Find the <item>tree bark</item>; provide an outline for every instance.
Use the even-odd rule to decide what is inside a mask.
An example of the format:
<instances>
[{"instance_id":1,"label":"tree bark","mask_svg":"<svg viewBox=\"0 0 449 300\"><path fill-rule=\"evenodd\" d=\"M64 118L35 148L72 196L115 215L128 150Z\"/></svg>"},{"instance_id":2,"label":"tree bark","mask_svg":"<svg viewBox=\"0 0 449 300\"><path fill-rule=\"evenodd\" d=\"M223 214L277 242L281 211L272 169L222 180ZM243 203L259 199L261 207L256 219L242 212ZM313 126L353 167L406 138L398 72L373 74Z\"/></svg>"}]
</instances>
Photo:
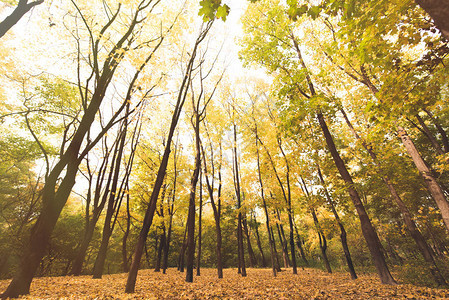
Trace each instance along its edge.
<instances>
[{"instance_id":1,"label":"tree bark","mask_svg":"<svg viewBox=\"0 0 449 300\"><path fill-rule=\"evenodd\" d=\"M250 267L254 268L257 264L257 262L254 251L251 244L249 231L247 221L246 213L244 212L242 217L243 221L243 227L247 242L247 247L248 253L250 260Z\"/></svg>"},{"instance_id":2,"label":"tree bark","mask_svg":"<svg viewBox=\"0 0 449 300\"><path fill-rule=\"evenodd\" d=\"M449 140L445 130L443 128L440 124L440 123L437 117L433 116L433 115L429 110L425 109L424 110L430 118L434 124L441 136L442 143L444 148L444 152L447 153L449 152Z\"/></svg>"},{"instance_id":3,"label":"tree bark","mask_svg":"<svg viewBox=\"0 0 449 300\"><path fill-rule=\"evenodd\" d=\"M342 222L336 210L334 202L329 194L325 184L324 179L322 175L320 166L317 164L317 169L321 184L322 184L326 198L331 208L331 210L339 227L340 231L340 238L345 257L350 274L352 279L357 279L357 277L347 242L347 238L346 231Z\"/></svg>"},{"instance_id":4,"label":"tree bark","mask_svg":"<svg viewBox=\"0 0 449 300\"><path fill-rule=\"evenodd\" d=\"M237 201L238 216L237 233L238 243L238 247L239 269L242 277L247 277L245 262L244 254L243 237L242 219L241 204L242 206L241 199L240 181L239 174L239 168L237 150L237 127L235 123L233 125L233 134L234 138L233 151L233 160L234 180L234 184Z\"/></svg>"},{"instance_id":5,"label":"tree bark","mask_svg":"<svg viewBox=\"0 0 449 300\"><path fill-rule=\"evenodd\" d=\"M449 41L449 6L445 0L415 0L432 18L434 21L436 26L440 31L445 38Z\"/></svg>"},{"instance_id":6,"label":"tree bark","mask_svg":"<svg viewBox=\"0 0 449 300\"><path fill-rule=\"evenodd\" d=\"M258 228L259 226L255 217L254 216L255 228L255 232L257 245L260 253L261 253L262 265L263 268L266 268L267 264L266 265L266 260L263 249L261 242Z\"/></svg>"},{"instance_id":7,"label":"tree bark","mask_svg":"<svg viewBox=\"0 0 449 300\"><path fill-rule=\"evenodd\" d=\"M0 23L0 38L2 38L6 33L9 30L30 10L34 7L44 2L44 0L38 0L30 2L27 1L29 0L19 0L19 1L14 11L8 16Z\"/></svg>"},{"instance_id":8,"label":"tree bark","mask_svg":"<svg viewBox=\"0 0 449 300\"><path fill-rule=\"evenodd\" d=\"M199 209L198 228L198 245L197 264L197 271L195 275L200 276L201 255L202 237L202 208L203 204L202 195L202 176L200 173L199 194Z\"/></svg>"},{"instance_id":9,"label":"tree bark","mask_svg":"<svg viewBox=\"0 0 449 300\"><path fill-rule=\"evenodd\" d=\"M407 151L424 180L427 186L427 187L441 212L442 218L446 228L449 232L449 204L440 186L429 168L424 161L410 138L404 128L398 126L398 135L401 139Z\"/></svg>"},{"instance_id":10,"label":"tree bark","mask_svg":"<svg viewBox=\"0 0 449 300\"><path fill-rule=\"evenodd\" d=\"M380 246L380 241L361 200L358 193L354 187L354 184L352 178L347 169L336 148L334 141L325 121L323 114L320 111L317 115L318 120L326 141L327 146L331 154L339 172L345 182L352 201L355 207L361 223L362 232L366 241L371 254L372 259L377 270L381 283L386 284L397 284L390 273Z\"/></svg>"},{"instance_id":11,"label":"tree bark","mask_svg":"<svg viewBox=\"0 0 449 300\"><path fill-rule=\"evenodd\" d=\"M180 87L176 104L173 114L167 139L167 144L165 148L163 156L156 178L152 193L150 198L150 202L145 213L143 224L139 236L134 253L132 262L130 268L125 289L125 293L134 293L136 280L144 245L151 225L153 220L154 215L160 190L164 179L171 150L171 144L173 137L186 97L191 78L191 74L197 51L199 44L203 41L212 25L212 22L208 22L205 29L200 33L193 48L192 54L187 65L183 80Z\"/></svg>"}]
</instances>

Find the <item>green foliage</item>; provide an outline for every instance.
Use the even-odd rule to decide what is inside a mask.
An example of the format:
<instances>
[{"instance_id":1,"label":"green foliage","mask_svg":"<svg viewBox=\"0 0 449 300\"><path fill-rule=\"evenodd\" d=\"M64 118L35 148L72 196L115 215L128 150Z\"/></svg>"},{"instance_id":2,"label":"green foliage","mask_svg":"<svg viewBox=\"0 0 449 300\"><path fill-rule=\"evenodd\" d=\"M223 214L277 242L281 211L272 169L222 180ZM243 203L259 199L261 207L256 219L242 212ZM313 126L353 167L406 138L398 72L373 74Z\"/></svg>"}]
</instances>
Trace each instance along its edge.
<instances>
[{"instance_id":1,"label":"green foliage","mask_svg":"<svg viewBox=\"0 0 449 300\"><path fill-rule=\"evenodd\" d=\"M203 21L206 22L212 20L216 18L224 20L225 22L230 10L230 7L226 4L221 4L221 0L204 0L200 1L200 6L199 15L203 17Z\"/></svg>"}]
</instances>

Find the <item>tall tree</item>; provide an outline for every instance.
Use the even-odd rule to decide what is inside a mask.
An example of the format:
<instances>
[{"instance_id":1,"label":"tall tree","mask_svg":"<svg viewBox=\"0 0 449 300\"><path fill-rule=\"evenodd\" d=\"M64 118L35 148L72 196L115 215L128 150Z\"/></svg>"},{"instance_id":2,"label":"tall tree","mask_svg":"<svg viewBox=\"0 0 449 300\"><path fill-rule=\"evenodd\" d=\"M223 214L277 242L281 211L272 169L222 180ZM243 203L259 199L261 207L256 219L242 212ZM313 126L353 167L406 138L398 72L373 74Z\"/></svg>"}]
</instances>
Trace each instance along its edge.
<instances>
[{"instance_id":1,"label":"tall tree","mask_svg":"<svg viewBox=\"0 0 449 300\"><path fill-rule=\"evenodd\" d=\"M150 199L150 202L145 212L145 216L136 246L126 285L125 292L130 293L134 292L137 275L145 243L154 215L160 190L163 183L171 150L171 145L174 133L184 104L186 99L189 86L198 48L202 41L204 40L212 25L213 21L209 21L200 32L195 42L185 70L183 79L179 89L176 104L173 113L169 132L166 141L166 145L162 159L157 174Z\"/></svg>"},{"instance_id":2,"label":"tall tree","mask_svg":"<svg viewBox=\"0 0 449 300\"><path fill-rule=\"evenodd\" d=\"M29 242L24 249L19 269L7 289L2 295L2 298L13 297L29 293L29 288L33 277L45 252L46 247L59 216L74 186L78 168L85 156L114 124L117 118L123 110L133 94L134 85L143 69L150 60L160 44L156 45L142 64L138 66L122 104L96 138L86 144L84 140L104 99L109 86L120 63L124 58L129 47L134 46L135 36L139 30L137 25L142 21L142 14L156 5L150 1L141 1L132 15L128 25L115 43L112 39L106 42L103 38L104 33L111 29L111 25L115 22L120 14L120 5L103 27L99 33L95 34L81 11L76 4L72 2L90 35L91 52L87 54L91 60L91 74L87 80L87 84L95 83L95 89L91 91L81 85L81 73L79 77L79 87L84 109L84 113L67 146L63 141L59 159L46 178L42 196L43 204L38 218L32 229ZM108 54L102 63L100 60L101 54L105 49ZM79 59L82 55L80 47L79 49ZM110 46L102 45L107 42ZM58 180L62 174L62 180Z\"/></svg>"}]
</instances>

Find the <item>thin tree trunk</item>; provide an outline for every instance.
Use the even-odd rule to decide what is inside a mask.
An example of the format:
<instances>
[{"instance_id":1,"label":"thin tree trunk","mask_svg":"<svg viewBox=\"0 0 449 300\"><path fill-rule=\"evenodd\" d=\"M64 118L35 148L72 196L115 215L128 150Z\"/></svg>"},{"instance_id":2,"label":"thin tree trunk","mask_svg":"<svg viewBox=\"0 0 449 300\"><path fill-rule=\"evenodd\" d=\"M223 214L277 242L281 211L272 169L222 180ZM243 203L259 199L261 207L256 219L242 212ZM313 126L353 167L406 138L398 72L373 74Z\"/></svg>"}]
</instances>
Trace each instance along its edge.
<instances>
[{"instance_id":1,"label":"thin tree trunk","mask_svg":"<svg viewBox=\"0 0 449 300\"><path fill-rule=\"evenodd\" d=\"M196 276L200 276L201 255L202 237L202 208L203 204L202 195L202 177L200 173L199 194L199 209L198 228L198 245L197 264Z\"/></svg>"},{"instance_id":2,"label":"thin tree trunk","mask_svg":"<svg viewBox=\"0 0 449 300\"><path fill-rule=\"evenodd\" d=\"M237 132L236 125L234 122L233 127L234 144L233 147L233 156L234 161L233 165L234 175L234 183L236 196L237 200L238 218L237 230L238 244L238 249L239 265L242 277L247 277L245 262L244 254L243 237L242 214L240 210L241 208L241 192L240 187L239 168L237 152Z\"/></svg>"},{"instance_id":3,"label":"thin tree trunk","mask_svg":"<svg viewBox=\"0 0 449 300\"><path fill-rule=\"evenodd\" d=\"M136 246L129 272L125 289L125 293L133 293L135 289L135 285L143 249L150 227L152 223L156 207L160 189L164 179L167 167L173 135L179 119L187 94L194 62L199 44L203 41L212 25L212 22L208 22L205 26L205 28L199 35L196 41L184 75L183 81L179 90L177 102L173 114L168 136L166 140L167 144L165 148L163 156L156 178L151 196L149 205L146 210L142 227Z\"/></svg>"},{"instance_id":4,"label":"thin tree trunk","mask_svg":"<svg viewBox=\"0 0 449 300\"><path fill-rule=\"evenodd\" d=\"M124 234L122 240L122 269L125 273L129 271L129 259L127 249L127 241L130 231L131 222L130 205L130 198L129 193L127 193L127 197L126 210L127 214L126 221L126 226ZM129 187L127 187L127 190L129 190Z\"/></svg>"},{"instance_id":5,"label":"thin tree trunk","mask_svg":"<svg viewBox=\"0 0 449 300\"><path fill-rule=\"evenodd\" d=\"M437 129L441 136L442 143L444 148L444 152L447 153L449 152L449 140L445 130L443 128L440 124L438 119L435 117L433 115L429 110L425 109L424 110L432 121Z\"/></svg>"},{"instance_id":6,"label":"thin tree trunk","mask_svg":"<svg viewBox=\"0 0 449 300\"><path fill-rule=\"evenodd\" d=\"M275 255L276 263L276 268L277 272L281 272L281 267L280 262L279 255L276 248L276 243L275 239L274 232L273 228L270 225L270 230L271 238L273 242L273 246ZM281 245L282 247L282 243L280 241Z\"/></svg>"},{"instance_id":7,"label":"thin tree trunk","mask_svg":"<svg viewBox=\"0 0 449 300\"><path fill-rule=\"evenodd\" d=\"M354 184L352 178L347 169L336 148L331 134L324 119L323 115L320 111L317 115L318 120L326 141L327 146L333 158L339 172L345 182L352 201L355 207L361 223L362 232L369 248L375 266L376 266L380 280L384 284L397 284L390 273L380 246L380 241L367 213L358 193L354 187Z\"/></svg>"},{"instance_id":8,"label":"thin tree trunk","mask_svg":"<svg viewBox=\"0 0 449 300\"><path fill-rule=\"evenodd\" d=\"M118 190L118 183L120 172L120 168L124 150L128 126L128 120L127 117L123 121L120 131L120 142L117 150L118 150L115 160L114 175L112 181L111 190L109 194L108 204L106 214L103 230L102 239L97 258L94 264L93 273L93 278L97 279L102 277L105 262L110 238L114 228L115 220L113 220L114 215L118 213L122 199L119 195L122 191L122 185ZM126 108L126 117L129 114L130 103L127 103Z\"/></svg>"},{"instance_id":9,"label":"thin tree trunk","mask_svg":"<svg viewBox=\"0 0 449 300\"><path fill-rule=\"evenodd\" d=\"M257 264L257 262L254 251L251 244L249 231L247 221L246 213L244 211L242 218L243 223L243 227L247 242L247 247L248 253L250 260L250 267L254 268Z\"/></svg>"},{"instance_id":10,"label":"thin tree trunk","mask_svg":"<svg viewBox=\"0 0 449 300\"><path fill-rule=\"evenodd\" d=\"M329 193L327 189L322 175L321 170L319 165L317 165L317 169L321 184L322 184L326 198L331 208L331 210L339 227L340 231L340 238L345 257L350 274L352 279L357 279L357 277L347 242L347 238L346 231L342 222L336 210L334 202Z\"/></svg>"},{"instance_id":11,"label":"thin tree trunk","mask_svg":"<svg viewBox=\"0 0 449 300\"><path fill-rule=\"evenodd\" d=\"M260 187L261 195L262 202L265 215L266 223L266 227L269 241L271 258L271 264L273 275L274 276L278 275L277 274L276 262L275 261L277 254L275 250L274 242L272 238L270 227L269 215L267 206L265 198L264 187L263 183L262 178L260 163L260 156L258 144L259 141L257 125L254 119L254 124L255 128L254 132L255 134L255 140L257 160L258 179Z\"/></svg>"},{"instance_id":12,"label":"thin tree trunk","mask_svg":"<svg viewBox=\"0 0 449 300\"><path fill-rule=\"evenodd\" d=\"M415 116L421 126L421 129L422 131L428 139L436 151L438 155L442 155L445 153L441 147L437 140L433 134L425 123L423 119L418 115L420 114L416 114Z\"/></svg>"},{"instance_id":13,"label":"thin tree trunk","mask_svg":"<svg viewBox=\"0 0 449 300\"><path fill-rule=\"evenodd\" d=\"M431 253L429 246L414 222L410 212L396 190L389 177L383 169L379 162L376 154L368 144L357 133L348 118L344 110L340 109L345 119L347 124L357 140L361 140L363 146L369 154L378 170L381 172L382 179L387 186L390 192L392 198L396 203L401 212L402 219L412 237L425 260L430 264L430 270L436 281L439 285L445 284L445 280L439 270Z\"/></svg>"},{"instance_id":14,"label":"thin tree trunk","mask_svg":"<svg viewBox=\"0 0 449 300\"><path fill-rule=\"evenodd\" d=\"M327 254L327 241L320 227L318 219L316 213L314 209L311 209L311 211L313 218L315 226L316 227L319 239L319 245L322 255L325 265L326 269L328 273L332 273L331 267L329 261Z\"/></svg>"},{"instance_id":15,"label":"thin tree trunk","mask_svg":"<svg viewBox=\"0 0 449 300\"><path fill-rule=\"evenodd\" d=\"M301 236L300 236L297 228L295 224L295 229L297 237L297 244L296 244L298 248L302 258L306 266L310 265L309 264L305 254L304 250L302 246L302 241Z\"/></svg>"},{"instance_id":16,"label":"thin tree trunk","mask_svg":"<svg viewBox=\"0 0 449 300\"><path fill-rule=\"evenodd\" d=\"M187 225L185 228L183 241L181 247L179 256L178 261L178 269L180 272L184 272L184 267L185 253L187 246Z\"/></svg>"},{"instance_id":17,"label":"thin tree trunk","mask_svg":"<svg viewBox=\"0 0 449 300\"><path fill-rule=\"evenodd\" d=\"M258 229L259 226L255 217L254 218L252 217L255 223L255 232L257 244L259 251L261 254L262 263L262 267L264 268L267 266L266 261L266 259L263 250L262 246Z\"/></svg>"}]
</instances>

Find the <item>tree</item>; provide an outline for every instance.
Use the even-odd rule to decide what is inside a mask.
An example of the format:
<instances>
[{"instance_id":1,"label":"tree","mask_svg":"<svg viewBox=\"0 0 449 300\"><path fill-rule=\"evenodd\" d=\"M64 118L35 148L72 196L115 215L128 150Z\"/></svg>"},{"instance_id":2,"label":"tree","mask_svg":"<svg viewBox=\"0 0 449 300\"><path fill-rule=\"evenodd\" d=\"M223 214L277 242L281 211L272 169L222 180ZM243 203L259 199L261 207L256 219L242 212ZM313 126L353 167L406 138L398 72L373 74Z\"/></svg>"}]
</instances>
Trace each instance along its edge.
<instances>
[{"instance_id":1,"label":"tree","mask_svg":"<svg viewBox=\"0 0 449 300\"><path fill-rule=\"evenodd\" d=\"M174 133L187 96L187 91L188 91L195 60L199 45L205 38L211 27L213 22L211 21L206 24L204 28L200 32L196 40L187 64L182 82L179 90L175 108L173 112L170 128L166 141L166 145L162 159L158 170L150 200L150 202L146 210L144 219L134 253L132 262L128 276L125 292L128 293L134 293L138 270L148 232L153 220L159 194L165 175L169 157L171 150L171 145Z\"/></svg>"},{"instance_id":2,"label":"tree","mask_svg":"<svg viewBox=\"0 0 449 300\"><path fill-rule=\"evenodd\" d=\"M29 11L34 7L43 3L45 1L43 0L30 1L26 0L19 0L16 7L12 13L8 16L1 22L0 23L0 38L2 38L6 33L8 31Z\"/></svg>"},{"instance_id":3,"label":"tree","mask_svg":"<svg viewBox=\"0 0 449 300\"><path fill-rule=\"evenodd\" d=\"M83 88L79 81L80 95L83 103L84 113L72 135L70 141L63 140L61 150L61 154L57 162L46 177L42 193L42 207L38 218L31 231L30 239L24 251L18 273L14 277L6 291L2 294L2 298L13 297L29 293L29 288L33 277L42 258L57 220L70 194L75 181L79 166L85 156L114 124L117 118L123 110L133 94L135 81L158 47L157 43L155 48L137 68L122 104L99 134L91 141L84 142L87 133L91 127L102 103L108 88L120 63L123 59L128 48L132 46L135 39L137 25L143 21L141 14L150 7L151 2L141 1L135 11L124 33L109 47L102 48L102 36L112 25L120 13L120 5L96 36L77 5L72 2L79 15L83 20L87 30L90 34L91 50L89 55L93 62L90 76L87 80L87 86ZM100 52L109 51L100 68L101 60ZM91 81L95 81L95 88L93 92L89 92L88 86ZM59 182L59 178L64 171L63 179ZM78 78L81 82L81 73ZM79 65L83 63L78 59Z\"/></svg>"}]
</instances>

